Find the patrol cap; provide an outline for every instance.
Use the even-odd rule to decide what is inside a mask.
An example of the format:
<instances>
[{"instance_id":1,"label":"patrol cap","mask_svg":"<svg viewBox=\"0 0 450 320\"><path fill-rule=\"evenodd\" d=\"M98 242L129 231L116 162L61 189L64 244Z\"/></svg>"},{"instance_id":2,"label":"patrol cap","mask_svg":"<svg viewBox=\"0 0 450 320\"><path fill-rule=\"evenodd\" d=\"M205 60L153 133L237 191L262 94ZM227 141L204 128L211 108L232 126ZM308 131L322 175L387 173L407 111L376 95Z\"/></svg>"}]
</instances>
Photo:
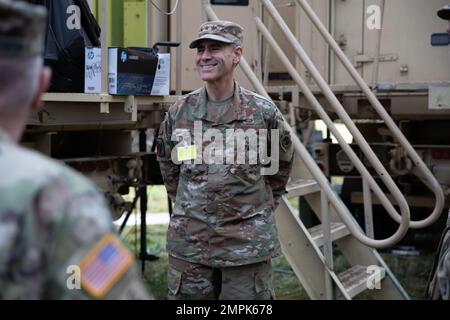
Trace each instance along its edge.
<instances>
[{"instance_id":1,"label":"patrol cap","mask_svg":"<svg viewBox=\"0 0 450 320\"><path fill-rule=\"evenodd\" d=\"M44 42L47 11L45 7L31 4L22 1L4 0L0 0L0 57L34 57L42 54L44 47Z\"/></svg>"},{"instance_id":2,"label":"patrol cap","mask_svg":"<svg viewBox=\"0 0 450 320\"><path fill-rule=\"evenodd\" d=\"M446 20L450 20L450 4L448 4L439 9L437 13L440 18Z\"/></svg>"},{"instance_id":3,"label":"patrol cap","mask_svg":"<svg viewBox=\"0 0 450 320\"><path fill-rule=\"evenodd\" d=\"M230 44L234 43L239 46L242 46L243 40L243 28L239 24L229 21L216 20L203 23L200 27L197 38L192 41L189 47L192 48L196 48L199 41L205 39L214 40Z\"/></svg>"}]
</instances>

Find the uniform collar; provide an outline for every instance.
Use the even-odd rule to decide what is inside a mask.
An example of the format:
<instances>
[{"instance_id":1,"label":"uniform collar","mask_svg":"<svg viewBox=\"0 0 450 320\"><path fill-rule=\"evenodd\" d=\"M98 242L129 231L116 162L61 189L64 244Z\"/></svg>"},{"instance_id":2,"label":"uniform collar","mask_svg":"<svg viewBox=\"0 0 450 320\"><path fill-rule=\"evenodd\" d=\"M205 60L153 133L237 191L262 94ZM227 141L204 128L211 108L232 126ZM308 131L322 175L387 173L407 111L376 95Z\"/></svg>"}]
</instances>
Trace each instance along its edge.
<instances>
[{"instance_id":1,"label":"uniform collar","mask_svg":"<svg viewBox=\"0 0 450 320\"><path fill-rule=\"evenodd\" d=\"M206 87L203 87L200 92L200 99L196 109L194 112L194 117L212 122L216 125L224 124L232 122L238 120L246 120L248 116L245 110L250 101L244 97L242 90L239 84L235 81L235 86L233 98L233 103L230 108L228 108L226 112L217 119L213 119L211 115L207 113L207 102Z\"/></svg>"}]
</instances>

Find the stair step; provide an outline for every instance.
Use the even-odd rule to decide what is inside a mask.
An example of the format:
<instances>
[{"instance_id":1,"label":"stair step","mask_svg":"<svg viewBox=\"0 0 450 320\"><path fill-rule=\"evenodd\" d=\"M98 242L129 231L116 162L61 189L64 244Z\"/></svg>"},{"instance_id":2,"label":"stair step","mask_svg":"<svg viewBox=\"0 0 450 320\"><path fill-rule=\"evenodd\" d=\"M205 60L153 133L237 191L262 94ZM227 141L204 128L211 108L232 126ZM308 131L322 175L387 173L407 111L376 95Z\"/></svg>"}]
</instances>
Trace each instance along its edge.
<instances>
[{"instance_id":1,"label":"stair step","mask_svg":"<svg viewBox=\"0 0 450 320\"><path fill-rule=\"evenodd\" d=\"M370 270L368 266L355 265L349 269L337 275L347 292L352 298L365 290L369 289L369 285L375 285L377 281L381 281L385 276L385 269L381 267L376 267Z\"/></svg>"},{"instance_id":2,"label":"stair step","mask_svg":"<svg viewBox=\"0 0 450 320\"><path fill-rule=\"evenodd\" d=\"M320 187L316 180L308 179L299 179L291 182L287 184L286 189L287 193L287 197L289 198L301 196L320 191Z\"/></svg>"},{"instance_id":3,"label":"stair step","mask_svg":"<svg viewBox=\"0 0 450 320\"><path fill-rule=\"evenodd\" d=\"M331 223L331 235L332 241L334 241L342 238L350 234L350 232L344 223L334 222L336 223ZM322 227L322 225L318 225L316 226L308 229L309 232L314 241L317 245L318 247L323 246L324 242L324 237Z\"/></svg>"}]
</instances>

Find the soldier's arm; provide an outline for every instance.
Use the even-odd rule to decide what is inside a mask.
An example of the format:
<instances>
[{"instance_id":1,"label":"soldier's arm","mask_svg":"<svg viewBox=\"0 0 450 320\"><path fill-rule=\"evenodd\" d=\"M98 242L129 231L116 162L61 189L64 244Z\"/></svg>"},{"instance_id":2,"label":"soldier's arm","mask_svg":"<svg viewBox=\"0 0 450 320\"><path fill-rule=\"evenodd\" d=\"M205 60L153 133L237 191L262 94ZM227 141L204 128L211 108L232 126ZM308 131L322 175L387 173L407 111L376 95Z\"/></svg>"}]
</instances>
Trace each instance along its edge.
<instances>
[{"instance_id":1,"label":"soldier's arm","mask_svg":"<svg viewBox=\"0 0 450 320\"><path fill-rule=\"evenodd\" d=\"M271 129L278 130L279 134L278 152L279 156L279 171L273 175L268 175L267 180L272 190L274 200L275 208L278 206L280 199L286 192L285 188L288 182L292 168L293 160L293 146L289 131L284 128L283 121L283 117L280 111L275 107L276 109L269 122L269 135L271 135ZM272 135L269 140L272 141Z\"/></svg>"},{"instance_id":2,"label":"soldier's arm","mask_svg":"<svg viewBox=\"0 0 450 320\"><path fill-rule=\"evenodd\" d=\"M44 288L43 297L50 299L98 299L121 300L152 299L153 297L145 288L136 267L133 255L118 238L107 207L103 197L92 188L76 190L60 185L57 192L51 187L43 191L35 201L38 213L46 217L40 221L51 231L46 234L45 255L47 278ZM55 201L55 193L64 201Z\"/></svg>"},{"instance_id":3,"label":"soldier's arm","mask_svg":"<svg viewBox=\"0 0 450 320\"><path fill-rule=\"evenodd\" d=\"M438 263L436 272L437 282L440 291L440 295L443 300L450 300L450 225L445 230L441 241L442 241L440 246L441 248L440 254L438 259Z\"/></svg>"},{"instance_id":4,"label":"soldier's arm","mask_svg":"<svg viewBox=\"0 0 450 320\"><path fill-rule=\"evenodd\" d=\"M172 132L172 122L169 111L162 123L161 123L156 143L157 143L157 160L158 160L162 177L169 196L172 201L175 202L178 185L179 182L180 166L175 164L172 160L171 155L173 144L171 140Z\"/></svg>"}]
</instances>

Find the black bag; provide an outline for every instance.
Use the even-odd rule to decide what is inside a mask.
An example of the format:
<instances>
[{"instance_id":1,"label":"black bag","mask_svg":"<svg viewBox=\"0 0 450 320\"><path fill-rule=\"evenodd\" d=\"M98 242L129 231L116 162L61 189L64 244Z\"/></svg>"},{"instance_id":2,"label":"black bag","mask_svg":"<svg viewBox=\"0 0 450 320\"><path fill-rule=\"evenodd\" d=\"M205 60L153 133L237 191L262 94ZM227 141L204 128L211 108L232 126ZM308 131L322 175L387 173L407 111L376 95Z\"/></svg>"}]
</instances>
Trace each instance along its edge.
<instances>
[{"instance_id":1,"label":"black bag","mask_svg":"<svg viewBox=\"0 0 450 320\"><path fill-rule=\"evenodd\" d=\"M46 65L52 68L53 73L49 92L84 92L85 47L100 47L100 27L91 12L86 0L28 0L28 2L45 6L48 11L45 50L44 57Z\"/></svg>"}]
</instances>

